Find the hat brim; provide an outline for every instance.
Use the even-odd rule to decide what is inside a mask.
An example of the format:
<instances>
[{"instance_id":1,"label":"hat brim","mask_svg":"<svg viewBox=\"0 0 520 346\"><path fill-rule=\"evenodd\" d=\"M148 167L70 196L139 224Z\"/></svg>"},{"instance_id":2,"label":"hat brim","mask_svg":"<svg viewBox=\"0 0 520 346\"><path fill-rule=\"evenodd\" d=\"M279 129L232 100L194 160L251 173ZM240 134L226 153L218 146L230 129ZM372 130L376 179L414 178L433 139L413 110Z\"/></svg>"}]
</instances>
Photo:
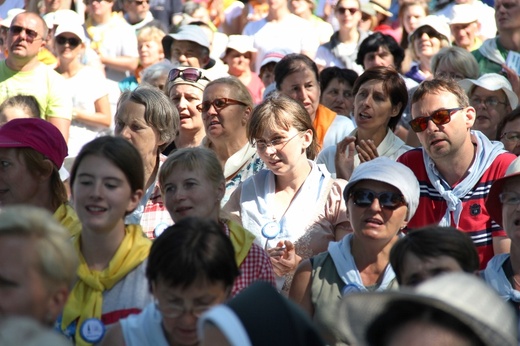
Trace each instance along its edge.
<instances>
[{"instance_id":1,"label":"hat brim","mask_svg":"<svg viewBox=\"0 0 520 346\"><path fill-rule=\"evenodd\" d=\"M387 10L378 4L374 3L375 2L370 2L370 3L373 7L376 12L383 14L388 17L393 17L393 13Z\"/></svg>"},{"instance_id":2,"label":"hat brim","mask_svg":"<svg viewBox=\"0 0 520 346\"><path fill-rule=\"evenodd\" d=\"M375 293L352 293L343 299L340 308L338 321L343 322L338 326L341 332L350 342L359 341L361 346L365 345L366 333L371 324L380 316L390 303L402 301L413 302L438 309L451 315L466 325L488 345L511 345L510 340L506 340L502 335L491 328L483 321L478 320L454 306L436 298L411 292L413 291L401 290L403 291L390 291Z\"/></svg>"},{"instance_id":3,"label":"hat brim","mask_svg":"<svg viewBox=\"0 0 520 346\"><path fill-rule=\"evenodd\" d=\"M474 86L480 87L484 89L493 91L500 90L504 91L512 109L516 109L518 105L518 97L515 92L507 88L501 87L494 89L490 89L489 85L484 85L481 80L475 79L463 79L458 82L461 87L465 90L468 96Z\"/></svg>"}]
</instances>

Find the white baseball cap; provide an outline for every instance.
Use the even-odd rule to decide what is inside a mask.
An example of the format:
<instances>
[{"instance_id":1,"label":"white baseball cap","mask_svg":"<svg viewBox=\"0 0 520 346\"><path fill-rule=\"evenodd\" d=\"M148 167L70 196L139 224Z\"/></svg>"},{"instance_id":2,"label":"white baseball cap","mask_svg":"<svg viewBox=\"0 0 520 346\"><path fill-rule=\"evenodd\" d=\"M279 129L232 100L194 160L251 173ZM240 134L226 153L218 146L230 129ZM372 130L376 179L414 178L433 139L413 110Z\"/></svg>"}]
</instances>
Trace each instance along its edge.
<instances>
[{"instance_id":1,"label":"white baseball cap","mask_svg":"<svg viewBox=\"0 0 520 346\"><path fill-rule=\"evenodd\" d=\"M478 14L477 10L475 6L471 4L466 3L464 4L458 4L453 6L452 11L452 15L451 19L449 23L450 25L457 24L466 24L474 22L478 20Z\"/></svg>"}]
</instances>

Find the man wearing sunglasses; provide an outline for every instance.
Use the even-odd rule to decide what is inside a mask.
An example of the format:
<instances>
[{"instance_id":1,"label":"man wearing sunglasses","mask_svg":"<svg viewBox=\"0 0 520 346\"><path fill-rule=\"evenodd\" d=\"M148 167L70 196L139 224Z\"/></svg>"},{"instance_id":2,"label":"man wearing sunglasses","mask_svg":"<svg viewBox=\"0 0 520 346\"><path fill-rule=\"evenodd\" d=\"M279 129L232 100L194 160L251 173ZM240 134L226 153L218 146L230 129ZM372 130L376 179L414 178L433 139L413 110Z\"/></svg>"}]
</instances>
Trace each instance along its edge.
<instances>
[{"instance_id":1,"label":"man wearing sunglasses","mask_svg":"<svg viewBox=\"0 0 520 346\"><path fill-rule=\"evenodd\" d=\"M32 95L36 98L39 104L42 117L47 120L58 128L66 140L68 140L72 109L72 98L66 87L63 77L51 68L39 61L38 56L39 51L45 47L48 29L44 21L37 13L23 12L14 17L7 34L6 43L8 54L7 59L0 62L0 103L9 97L19 94Z\"/></svg>"},{"instance_id":2,"label":"man wearing sunglasses","mask_svg":"<svg viewBox=\"0 0 520 346\"><path fill-rule=\"evenodd\" d=\"M502 227L490 219L485 203L491 185L495 180L504 176L508 166L517 157L505 151L501 143L489 141L483 133L471 130L476 118L476 111L471 105L463 88L453 80L435 79L421 83L411 99L411 129L416 132L422 147L403 154L398 160L412 169L419 181L421 193L418 210L408 224L409 229L435 224L455 227L469 234L477 248L481 269L485 268L486 264L495 254L509 252L510 243Z\"/></svg>"}]
</instances>

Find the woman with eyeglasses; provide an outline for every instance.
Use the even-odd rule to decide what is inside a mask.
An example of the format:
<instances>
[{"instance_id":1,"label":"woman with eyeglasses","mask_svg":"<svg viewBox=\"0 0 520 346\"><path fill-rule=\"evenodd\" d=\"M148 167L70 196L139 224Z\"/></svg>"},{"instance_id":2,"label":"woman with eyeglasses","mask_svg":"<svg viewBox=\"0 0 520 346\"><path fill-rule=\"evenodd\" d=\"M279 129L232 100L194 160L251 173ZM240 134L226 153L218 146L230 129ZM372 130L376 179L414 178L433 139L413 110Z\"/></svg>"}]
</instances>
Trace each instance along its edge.
<instances>
[{"instance_id":1,"label":"woman with eyeglasses","mask_svg":"<svg viewBox=\"0 0 520 346\"><path fill-rule=\"evenodd\" d=\"M327 171L313 162L318 147L315 131L308 113L302 104L280 93L276 93L255 108L248 125L247 133L249 141L255 145L258 154L265 163L266 168L244 182L237 188L224 208L224 212L256 236L256 242L268 250L276 276L278 288L288 292L293 272L301 260L326 250L329 242L340 239L351 230L346 215L344 201L341 194L345 181L333 179Z\"/></svg>"},{"instance_id":2,"label":"woman with eyeglasses","mask_svg":"<svg viewBox=\"0 0 520 346\"><path fill-rule=\"evenodd\" d=\"M296 302L310 315L314 322L336 340L328 340L332 344L349 344L349 340L345 340L337 321L337 309L343 296L355 292L382 291L398 288L395 274L389 262L390 249L402 235L401 232L415 212L419 202L419 184L414 174L409 168L387 157L380 157L362 164L354 170L352 177L342 193L347 203L347 211L353 232L337 242L330 242L327 251L302 262L296 271L288 298Z\"/></svg>"},{"instance_id":3,"label":"woman with eyeglasses","mask_svg":"<svg viewBox=\"0 0 520 346\"><path fill-rule=\"evenodd\" d=\"M227 301L230 296L232 286L239 273L235 259L233 245L218 223L212 220L189 217L168 228L154 242L150 250L146 272L149 288L153 295L155 301L151 303L139 314L123 319L108 331L101 344L103 346L191 346L200 344L197 334L197 321L202 314L213 306Z\"/></svg>"},{"instance_id":4,"label":"woman with eyeglasses","mask_svg":"<svg viewBox=\"0 0 520 346\"><path fill-rule=\"evenodd\" d=\"M408 93L404 79L393 67L374 67L367 70L357 78L353 88L354 98L354 117L357 128L335 146L328 147L319 154L317 162L325 164L328 170L339 178L349 180L353 170L362 163L373 159L379 156L384 156L396 160L402 153L412 149L393 133L399 122L408 101Z\"/></svg>"},{"instance_id":5,"label":"woman with eyeglasses","mask_svg":"<svg viewBox=\"0 0 520 346\"><path fill-rule=\"evenodd\" d=\"M446 21L440 17L430 15L423 18L416 29L409 35L409 41L412 48L412 54L413 62L409 71L405 73L405 76L414 80L419 83L425 80L429 80L433 78L433 73L431 67L431 60L442 48L450 46L451 31Z\"/></svg>"},{"instance_id":6,"label":"woman with eyeglasses","mask_svg":"<svg viewBox=\"0 0 520 346\"><path fill-rule=\"evenodd\" d=\"M338 21L339 29L331 36L330 41L320 46L316 54L315 62L320 70L326 67L334 66L351 69L359 73L363 73L363 68L355 62L359 45L370 33L360 30L358 26L362 15L360 8L360 0L338 0L334 7L334 14Z\"/></svg>"},{"instance_id":7,"label":"woman with eyeglasses","mask_svg":"<svg viewBox=\"0 0 520 346\"><path fill-rule=\"evenodd\" d=\"M502 142L506 150L518 156L520 155L520 108L517 108L505 116L499 124L498 123L496 138Z\"/></svg>"},{"instance_id":8,"label":"woman with eyeglasses","mask_svg":"<svg viewBox=\"0 0 520 346\"><path fill-rule=\"evenodd\" d=\"M168 212L164 206L158 182L158 176L160 167L166 158L161 153L175 138L179 124L179 114L165 93L152 86L141 85L132 91L126 91L119 97L115 118L115 134L125 139L134 145L141 155L144 168L144 193L135 210L130 214L126 216L125 223L130 224L140 224L148 238L153 239L157 236L167 227L173 223Z\"/></svg>"},{"instance_id":9,"label":"woman with eyeglasses","mask_svg":"<svg viewBox=\"0 0 520 346\"><path fill-rule=\"evenodd\" d=\"M253 101L250 93L245 85L236 77L230 76L217 79L209 83L203 91L203 102L196 107L202 114L202 118L207 136L203 140L202 145L214 151L223 168L226 181L226 190L221 202L222 206L226 203L232 193L240 183L264 168L264 164L257 154L256 150L248 140L246 130L253 108Z\"/></svg>"},{"instance_id":10,"label":"woman with eyeglasses","mask_svg":"<svg viewBox=\"0 0 520 346\"><path fill-rule=\"evenodd\" d=\"M105 76L96 68L83 65L81 58L85 48L85 36L83 27L78 23L70 23L59 25L56 30L54 40L54 47L59 63L56 69L65 79L66 86L73 94L73 107L72 120L69 132L68 149L68 157L73 158L77 155L82 146L95 138L101 133L106 133L110 131L111 119L111 112L108 94L108 86Z\"/></svg>"},{"instance_id":11,"label":"woman with eyeglasses","mask_svg":"<svg viewBox=\"0 0 520 346\"><path fill-rule=\"evenodd\" d=\"M199 68L179 66L170 70L164 90L171 100L179 113L180 119L180 124L176 138L167 149L169 152L162 152L166 154L177 148L195 147L200 145L206 134L201 112L197 107L202 101L204 89L210 81L207 71Z\"/></svg>"},{"instance_id":12,"label":"woman with eyeglasses","mask_svg":"<svg viewBox=\"0 0 520 346\"><path fill-rule=\"evenodd\" d=\"M329 146L335 145L351 132L355 126L352 120L345 114L341 115L319 103L322 91L320 87L320 80L317 66L313 61L303 54L288 54L281 59L275 66L275 77L276 89L287 96L302 103L310 117L317 136L316 141L319 151Z\"/></svg>"}]
</instances>

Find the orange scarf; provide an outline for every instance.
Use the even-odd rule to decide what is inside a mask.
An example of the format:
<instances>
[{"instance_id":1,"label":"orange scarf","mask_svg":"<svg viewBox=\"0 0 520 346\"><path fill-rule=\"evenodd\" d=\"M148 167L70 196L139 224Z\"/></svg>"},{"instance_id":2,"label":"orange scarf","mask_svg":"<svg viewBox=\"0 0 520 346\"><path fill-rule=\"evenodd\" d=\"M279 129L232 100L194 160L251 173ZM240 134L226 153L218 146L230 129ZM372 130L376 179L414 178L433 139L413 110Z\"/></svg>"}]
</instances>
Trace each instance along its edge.
<instances>
[{"instance_id":1,"label":"orange scarf","mask_svg":"<svg viewBox=\"0 0 520 346\"><path fill-rule=\"evenodd\" d=\"M321 151L323 144L324 138L328 130L335 118L337 113L329 109L321 104L319 104L313 123L316 133L319 146Z\"/></svg>"}]
</instances>

